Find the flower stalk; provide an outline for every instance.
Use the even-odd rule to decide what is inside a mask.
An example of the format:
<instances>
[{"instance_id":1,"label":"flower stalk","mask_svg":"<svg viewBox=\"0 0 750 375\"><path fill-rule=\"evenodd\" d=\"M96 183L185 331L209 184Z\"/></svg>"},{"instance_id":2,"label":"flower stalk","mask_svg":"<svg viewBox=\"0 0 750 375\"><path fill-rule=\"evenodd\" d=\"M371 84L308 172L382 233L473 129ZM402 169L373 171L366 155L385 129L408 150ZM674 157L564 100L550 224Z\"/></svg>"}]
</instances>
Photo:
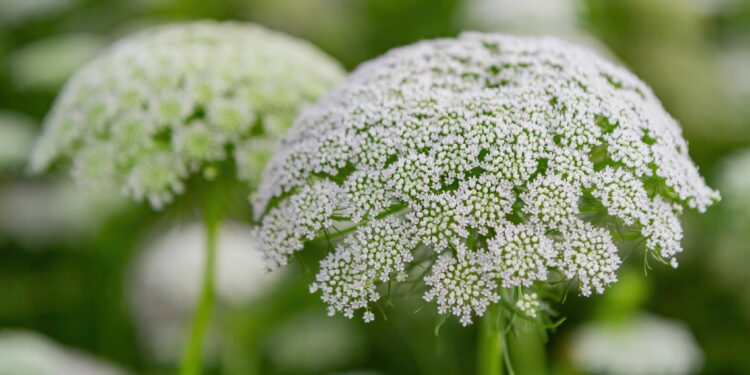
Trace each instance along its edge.
<instances>
[{"instance_id":1,"label":"flower stalk","mask_svg":"<svg viewBox=\"0 0 750 375\"><path fill-rule=\"evenodd\" d=\"M487 308L486 314L482 317L479 335L478 350L478 369L477 373L480 375L501 375L503 363L503 350L504 352L502 333L503 335L503 322L499 304L493 304Z\"/></svg>"},{"instance_id":2,"label":"flower stalk","mask_svg":"<svg viewBox=\"0 0 750 375\"><path fill-rule=\"evenodd\" d=\"M193 375L201 373L202 346L207 329L209 325L215 300L215 286L217 255L218 230L221 219L221 206L217 191L209 191L204 198L203 217L206 235L206 255L204 267L202 286L194 314L189 338L183 354L180 369L180 375Z\"/></svg>"}]
</instances>

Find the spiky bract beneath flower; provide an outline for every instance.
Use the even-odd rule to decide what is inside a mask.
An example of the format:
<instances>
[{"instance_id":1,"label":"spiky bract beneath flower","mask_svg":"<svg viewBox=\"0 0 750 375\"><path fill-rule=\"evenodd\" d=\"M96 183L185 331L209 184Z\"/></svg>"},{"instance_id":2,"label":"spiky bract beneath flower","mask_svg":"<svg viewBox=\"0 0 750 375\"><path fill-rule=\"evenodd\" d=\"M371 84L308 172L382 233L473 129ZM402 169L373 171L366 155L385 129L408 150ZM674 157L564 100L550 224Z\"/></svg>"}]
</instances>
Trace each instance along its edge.
<instances>
[{"instance_id":1,"label":"spiky bract beneath flower","mask_svg":"<svg viewBox=\"0 0 750 375\"><path fill-rule=\"evenodd\" d=\"M256 182L275 145L302 107L312 102L343 76L343 71L337 63L305 42L252 25L237 23L196 22L155 28L120 41L78 71L69 81L46 119L45 130L36 147L31 161L34 171L44 170L57 160L66 159L72 160L74 178L82 184L99 186L113 182L137 200L145 198L157 209L182 192L187 179L211 166L231 160L236 166L237 178L251 184Z\"/></svg>"},{"instance_id":2,"label":"spiky bract beneath flower","mask_svg":"<svg viewBox=\"0 0 750 375\"><path fill-rule=\"evenodd\" d=\"M620 261L618 244L641 244L659 260L671 260L681 249L682 230L677 216L683 205L703 211L720 196L707 186L690 158L678 124L667 114L649 88L629 72L602 59L587 50L552 39L526 38L472 33L453 39L429 41L398 49L364 65L297 120L267 168L254 205L261 223L261 246L271 268L283 266L305 241L351 233L324 261L313 290L319 290L333 311L351 316L356 309L364 309L371 320L371 305L401 280L426 284L425 299L438 302L438 312L454 314L465 324L505 294L520 300L502 305L530 318L536 315L539 300L532 298L534 291L567 279L578 283L581 294L600 293L615 280ZM421 281L424 266L432 263L432 271Z\"/></svg>"}]
</instances>

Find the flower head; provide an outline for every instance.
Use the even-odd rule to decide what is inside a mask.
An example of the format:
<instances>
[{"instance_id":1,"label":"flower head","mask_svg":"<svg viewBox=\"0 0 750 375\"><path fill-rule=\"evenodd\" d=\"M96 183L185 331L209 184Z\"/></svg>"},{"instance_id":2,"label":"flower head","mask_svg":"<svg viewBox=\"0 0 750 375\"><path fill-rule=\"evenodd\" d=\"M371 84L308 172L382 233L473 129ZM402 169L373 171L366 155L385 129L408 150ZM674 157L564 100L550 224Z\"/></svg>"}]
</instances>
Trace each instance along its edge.
<instances>
[{"instance_id":1,"label":"flower head","mask_svg":"<svg viewBox=\"0 0 750 375\"><path fill-rule=\"evenodd\" d=\"M204 172L219 163L230 161L235 164L238 178L250 182L257 179L276 141L285 131L300 108L313 101L343 75L338 64L306 43L256 26L233 23L197 22L155 28L120 41L79 70L67 84L46 120L44 133L36 145L31 162L33 170L42 171L61 159L72 159L72 174L77 181L85 185L101 185L113 181L136 200L146 199L158 209L184 190L185 182L191 175Z\"/></svg>"},{"instance_id":2,"label":"flower head","mask_svg":"<svg viewBox=\"0 0 750 375\"><path fill-rule=\"evenodd\" d=\"M457 315L465 324L501 297L506 288L531 288L551 279L551 274L577 281L583 295L601 291L615 280L620 261L617 242L641 238L650 252L660 259L672 259L680 250L681 227L677 215L683 205L703 211L720 196L707 186L690 158L678 124L667 114L649 88L630 73L584 49L553 39L470 33L457 38L429 41L398 49L358 68L351 76L311 108L302 113L269 164L255 200L256 217L262 221L260 245L271 269L282 266L306 241L334 234L355 232L325 259L313 290L320 291L332 310L350 316L357 308L369 312L383 288L407 279L411 282L424 262L412 262L409 251L434 264L423 281L428 287L424 298L437 302L439 312ZM529 298L519 304L529 317L535 305ZM507 295L533 296L532 290Z\"/></svg>"}]
</instances>

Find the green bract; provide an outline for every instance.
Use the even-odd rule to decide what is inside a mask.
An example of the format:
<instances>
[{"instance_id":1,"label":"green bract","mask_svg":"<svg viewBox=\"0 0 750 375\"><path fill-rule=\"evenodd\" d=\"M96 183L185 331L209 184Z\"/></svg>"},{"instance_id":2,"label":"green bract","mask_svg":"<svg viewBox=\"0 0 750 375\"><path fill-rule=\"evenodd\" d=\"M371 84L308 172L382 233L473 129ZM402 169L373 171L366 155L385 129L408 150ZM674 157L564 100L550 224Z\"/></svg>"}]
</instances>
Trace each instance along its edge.
<instances>
[{"instance_id":1,"label":"green bract","mask_svg":"<svg viewBox=\"0 0 750 375\"><path fill-rule=\"evenodd\" d=\"M192 174L203 173L209 176L213 166L231 159L237 166L237 179L250 182L257 178L276 141L285 131L300 108L318 97L344 74L340 66L330 58L305 42L252 25L237 23L196 22L166 26L146 31L118 42L77 72L67 84L45 121L45 131L35 147L31 162L33 171L42 171L58 160L72 160L72 175L81 184L99 186L113 182L136 200L147 199L154 208L159 208L183 191L185 182Z\"/></svg>"}]
</instances>

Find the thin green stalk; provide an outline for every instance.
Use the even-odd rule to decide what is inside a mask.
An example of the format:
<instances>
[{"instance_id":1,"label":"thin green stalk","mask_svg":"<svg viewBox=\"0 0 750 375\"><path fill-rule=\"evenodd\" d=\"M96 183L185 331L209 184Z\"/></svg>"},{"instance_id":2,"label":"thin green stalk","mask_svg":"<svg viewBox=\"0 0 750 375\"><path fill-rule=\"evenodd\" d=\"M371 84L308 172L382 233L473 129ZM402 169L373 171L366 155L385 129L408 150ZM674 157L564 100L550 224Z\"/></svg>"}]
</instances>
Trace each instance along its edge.
<instances>
[{"instance_id":1,"label":"thin green stalk","mask_svg":"<svg viewBox=\"0 0 750 375\"><path fill-rule=\"evenodd\" d=\"M497 303L489 306L482 319L480 326L478 349L478 375L502 375L502 361L504 348L502 343L503 323L500 307Z\"/></svg>"},{"instance_id":2,"label":"thin green stalk","mask_svg":"<svg viewBox=\"0 0 750 375\"><path fill-rule=\"evenodd\" d=\"M507 345L511 348L510 352L513 363L512 367L516 370L518 374L527 374L544 375L548 374L545 346L545 338L537 326L527 326L515 331L515 334L507 336Z\"/></svg>"},{"instance_id":3,"label":"thin green stalk","mask_svg":"<svg viewBox=\"0 0 750 375\"><path fill-rule=\"evenodd\" d=\"M206 234L206 256L204 266L202 287L194 314L189 339L183 353L180 369L180 375L196 375L202 372L202 345L210 320L215 298L215 285L218 229L220 223L221 211L217 196L210 191L204 203L203 218Z\"/></svg>"}]
</instances>

